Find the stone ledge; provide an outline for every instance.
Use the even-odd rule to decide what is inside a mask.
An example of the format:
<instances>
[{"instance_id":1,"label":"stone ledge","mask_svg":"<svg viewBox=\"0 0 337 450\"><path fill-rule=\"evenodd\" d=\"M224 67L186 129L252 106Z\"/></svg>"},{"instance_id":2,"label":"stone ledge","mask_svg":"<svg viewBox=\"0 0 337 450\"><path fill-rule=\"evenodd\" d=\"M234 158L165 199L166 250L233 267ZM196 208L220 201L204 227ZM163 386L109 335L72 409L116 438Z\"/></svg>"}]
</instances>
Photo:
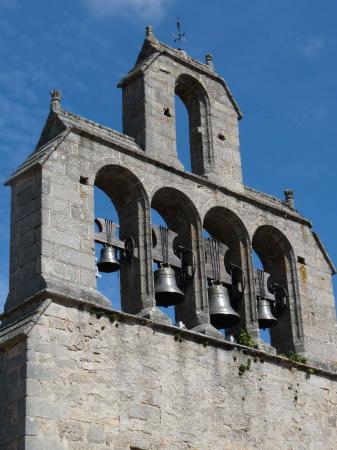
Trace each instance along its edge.
<instances>
[{"instance_id":1,"label":"stone ledge","mask_svg":"<svg viewBox=\"0 0 337 450\"><path fill-rule=\"evenodd\" d=\"M23 309L35 304L35 314L33 310L29 315L26 314L22 319L27 321L28 316L32 318L37 314L43 314L52 301L53 302L69 307L76 307L97 316L105 316L114 320L134 325L140 325L145 326L157 331L174 336L206 346L210 345L216 348L241 352L249 356L257 358L264 362L268 362L289 369L294 368L307 374L317 375L337 381L337 372L312 365L299 363L278 355L271 354L261 350L223 340L193 331L176 327L177 326L152 321L148 319L109 308L95 305L96 304L73 297L45 290L28 299L23 303L13 308L0 316L0 320L8 319L5 326L0 328L0 332L15 322L10 320L10 315L15 313L16 318L15 323L19 329L21 320L18 317L18 313Z\"/></svg>"},{"instance_id":2,"label":"stone ledge","mask_svg":"<svg viewBox=\"0 0 337 450\"><path fill-rule=\"evenodd\" d=\"M305 225L311 228L312 226L311 222L295 210L291 210L287 207L278 199L267 194L262 195L253 189L243 186L243 191L236 191L199 175L179 169L149 156L137 145L132 137L125 135L114 130L72 113L62 110L59 114L60 118L65 117L69 117L69 122L67 130L59 135L50 142L46 144L38 150L44 155L44 149L48 149L52 148L51 142L55 143L55 148L72 132L90 140L94 140L99 143L108 147L117 147L118 151L134 158L161 168L184 178L213 190L218 191L231 196L262 209L267 210L277 215L285 218ZM43 159L34 159L32 164L29 163L33 152L24 162L14 174L6 181L6 185L11 185L21 177L27 175L27 172L33 169L37 169L43 165Z\"/></svg>"},{"instance_id":3,"label":"stone ledge","mask_svg":"<svg viewBox=\"0 0 337 450\"><path fill-rule=\"evenodd\" d=\"M93 134L90 129L85 130L75 126L71 131L80 135L89 140L94 140L103 145L110 147L118 147L118 151L141 161L148 163L189 180L193 182L206 187L215 191L219 191L223 193L236 198L242 201L253 205L264 210L267 210L277 215L307 226L311 229L312 225L310 221L295 210L291 210L287 207L279 200L272 199L266 194L264 198L255 193L251 189L244 187L245 191L236 191L224 186L218 184L202 176L189 172L183 171L147 155L144 151L138 148L110 139L98 133Z\"/></svg>"}]
</instances>

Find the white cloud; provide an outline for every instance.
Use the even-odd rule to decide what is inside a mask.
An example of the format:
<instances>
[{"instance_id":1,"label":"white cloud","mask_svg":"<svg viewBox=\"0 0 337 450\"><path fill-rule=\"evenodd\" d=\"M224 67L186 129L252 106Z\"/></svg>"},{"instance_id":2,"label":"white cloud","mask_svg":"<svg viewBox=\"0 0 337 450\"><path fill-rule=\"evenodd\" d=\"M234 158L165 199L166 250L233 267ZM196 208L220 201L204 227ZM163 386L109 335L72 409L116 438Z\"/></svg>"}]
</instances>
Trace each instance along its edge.
<instances>
[{"instance_id":1,"label":"white cloud","mask_svg":"<svg viewBox=\"0 0 337 450\"><path fill-rule=\"evenodd\" d=\"M325 39L320 36L312 36L310 37L304 41L298 44L297 48L299 53L308 58L316 58L314 57L320 56L319 55L323 49L325 44Z\"/></svg>"},{"instance_id":2,"label":"white cloud","mask_svg":"<svg viewBox=\"0 0 337 450\"><path fill-rule=\"evenodd\" d=\"M327 108L323 106L308 107L307 106L293 115L292 119L296 126L301 126L311 124L311 126L314 124L319 123L325 120L329 113Z\"/></svg>"},{"instance_id":3,"label":"white cloud","mask_svg":"<svg viewBox=\"0 0 337 450\"><path fill-rule=\"evenodd\" d=\"M115 17L126 16L131 17L135 14L142 19L158 19L165 15L168 6L171 0L82 0L90 12L100 17L115 16Z\"/></svg>"}]
</instances>

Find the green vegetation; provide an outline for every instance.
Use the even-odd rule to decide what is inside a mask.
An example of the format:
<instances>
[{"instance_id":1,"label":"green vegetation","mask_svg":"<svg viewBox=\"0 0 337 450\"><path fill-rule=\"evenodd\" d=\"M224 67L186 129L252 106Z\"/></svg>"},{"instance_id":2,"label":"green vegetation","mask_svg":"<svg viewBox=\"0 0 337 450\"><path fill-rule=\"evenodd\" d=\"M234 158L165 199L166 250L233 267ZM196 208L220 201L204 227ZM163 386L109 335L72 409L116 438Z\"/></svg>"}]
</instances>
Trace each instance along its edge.
<instances>
[{"instance_id":1,"label":"green vegetation","mask_svg":"<svg viewBox=\"0 0 337 450\"><path fill-rule=\"evenodd\" d=\"M251 361L249 358L246 363L247 364L242 363L239 367L239 376L242 376L245 372L250 370L251 362Z\"/></svg>"},{"instance_id":2,"label":"green vegetation","mask_svg":"<svg viewBox=\"0 0 337 450\"><path fill-rule=\"evenodd\" d=\"M248 346L246 347L254 348L255 344L256 344L253 338L249 332L243 329L241 329L238 334L237 333L234 337L237 343L241 345Z\"/></svg>"},{"instance_id":3,"label":"green vegetation","mask_svg":"<svg viewBox=\"0 0 337 450\"><path fill-rule=\"evenodd\" d=\"M307 362L306 358L303 357L296 353L296 352L291 351L285 354L280 354L280 356L283 356L293 361L304 364L307 364Z\"/></svg>"}]
</instances>

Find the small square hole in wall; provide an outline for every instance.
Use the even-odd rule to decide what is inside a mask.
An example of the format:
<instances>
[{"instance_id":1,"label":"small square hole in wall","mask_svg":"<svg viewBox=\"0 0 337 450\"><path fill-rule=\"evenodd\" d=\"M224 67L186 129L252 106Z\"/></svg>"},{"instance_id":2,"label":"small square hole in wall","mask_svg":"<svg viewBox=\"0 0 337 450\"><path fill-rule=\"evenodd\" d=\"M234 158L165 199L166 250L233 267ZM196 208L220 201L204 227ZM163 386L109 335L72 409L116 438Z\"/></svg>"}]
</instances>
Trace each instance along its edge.
<instances>
[{"instance_id":1,"label":"small square hole in wall","mask_svg":"<svg viewBox=\"0 0 337 450\"><path fill-rule=\"evenodd\" d=\"M225 141L225 137L224 134L220 133L219 132L218 137L221 141Z\"/></svg>"},{"instance_id":2,"label":"small square hole in wall","mask_svg":"<svg viewBox=\"0 0 337 450\"><path fill-rule=\"evenodd\" d=\"M79 179L80 184L85 185L89 184L88 183L88 177L80 176L80 181Z\"/></svg>"},{"instance_id":3,"label":"small square hole in wall","mask_svg":"<svg viewBox=\"0 0 337 450\"><path fill-rule=\"evenodd\" d=\"M297 261L298 259L298 263L305 265L306 263L305 258L300 256L298 256Z\"/></svg>"},{"instance_id":4,"label":"small square hole in wall","mask_svg":"<svg viewBox=\"0 0 337 450\"><path fill-rule=\"evenodd\" d=\"M170 114L170 109L168 108L164 108L164 115L168 117L172 117L171 112Z\"/></svg>"}]
</instances>

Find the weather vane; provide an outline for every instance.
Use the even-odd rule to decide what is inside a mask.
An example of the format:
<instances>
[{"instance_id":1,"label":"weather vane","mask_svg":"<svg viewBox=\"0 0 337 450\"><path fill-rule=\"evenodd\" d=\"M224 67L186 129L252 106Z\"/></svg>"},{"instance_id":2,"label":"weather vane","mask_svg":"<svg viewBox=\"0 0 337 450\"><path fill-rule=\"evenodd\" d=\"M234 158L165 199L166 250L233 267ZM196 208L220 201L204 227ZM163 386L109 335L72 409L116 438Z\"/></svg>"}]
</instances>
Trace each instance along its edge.
<instances>
[{"instance_id":1,"label":"weather vane","mask_svg":"<svg viewBox=\"0 0 337 450\"><path fill-rule=\"evenodd\" d=\"M181 31L181 25L179 17L178 16L176 24L177 26L177 33L173 35L175 39L174 38L174 42L178 43L178 50L182 50L182 42L184 42L187 40L184 38L186 33Z\"/></svg>"}]
</instances>

